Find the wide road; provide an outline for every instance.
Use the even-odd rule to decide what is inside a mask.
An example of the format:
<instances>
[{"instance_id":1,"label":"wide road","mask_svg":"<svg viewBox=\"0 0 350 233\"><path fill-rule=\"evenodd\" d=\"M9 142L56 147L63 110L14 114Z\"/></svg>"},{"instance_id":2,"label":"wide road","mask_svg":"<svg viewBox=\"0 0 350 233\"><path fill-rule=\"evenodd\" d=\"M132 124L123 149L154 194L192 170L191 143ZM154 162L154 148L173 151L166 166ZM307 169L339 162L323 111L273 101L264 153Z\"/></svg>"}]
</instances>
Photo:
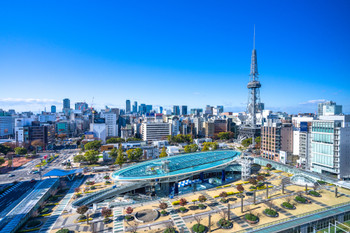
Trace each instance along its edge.
<instances>
[{"instance_id":1,"label":"wide road","mask_svg":"<svg viewBox=\"0 0 350 233\"><path fill-rule=\"evenodd\" d=\"M35 167L45 155L54 155L54 153L40 153L39 158L37 158L18 168L5 174L1 174L0 177L0 184L12 183L14 181L28 181L34 179L39 180L40 178L40 174L38 173L34 174L30 172L35 168ZM72 157L76 152L75 150L62 150L58 152L59 156L53 161L49 164L43 167L42 168L42 175L43 175L51 170L56 168L60 169L65 168L62 166L62 162ZM9 176L11 174L15 176L9 177Z\"/></svg>"}]
</instances>

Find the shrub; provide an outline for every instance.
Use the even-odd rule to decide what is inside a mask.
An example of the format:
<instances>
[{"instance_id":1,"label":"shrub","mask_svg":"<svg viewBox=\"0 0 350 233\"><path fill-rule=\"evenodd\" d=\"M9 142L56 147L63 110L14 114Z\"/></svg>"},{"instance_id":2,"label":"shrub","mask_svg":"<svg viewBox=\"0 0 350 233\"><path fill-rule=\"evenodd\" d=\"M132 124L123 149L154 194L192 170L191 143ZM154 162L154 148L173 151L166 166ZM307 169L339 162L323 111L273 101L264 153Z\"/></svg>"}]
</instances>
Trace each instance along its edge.
<instances>
[{"instance_id":1,"label":"shrub","mask_svg":"<svg viewBox=\"0 0 350 233\"><path fill-rule=\"evenodd\" d=\"M205 205L201 203L197 205L199 206L198 207L202 209L205 208Z\"/></svg>"},{"instance_id":2,"label":"shrub","mask_svg":"<svg viewBox=\"0 0 350 233\"><path fill-rule=\"evenodd\" d=\"M170 227L169 227L165 229L164 233L175 233L176 232L174 228Z\"/></svg>"},{"instance_id":3,"label":"shrub","mask_svg":"<svg viewBox=\"0 0 350 233\"><path fill-rule=\"evenodd\" d=\"M182 206L183 207L181 207L178 209L182 212L185 212L186 210L186 208Z\"/></svg>"},{"instance_id":4,"label":"shrub","mask_svg":"<svg viewBox=\"0 0 350 233\"><path fill-rule=\"evenodd\" d=\"M162 215L166 215L167 213L167 211L163 210L160 212Z\"/></svg>"},{"instance_id":5,"label":"shrub","mask_svg":"<svg viewBox=\"0 0 350 233\"><path fill-rule=\"evenodd\" d=\"M256 187L254 186L250 186L250 189L256 189Z\"/></svg>"},{"instance_id":6,"label":"shrub","mask_svg":"<svg viewBox=\"0 0 350 233\"><path fill-rule=\"evenodd\" d=\"M172 202L172 205L179 205L180 203L180 201L176 201Z\"/></svg>"},{"instance_id":7,"label":"shrub","mask_svg":"<svg viewBox=\"0 0 350 233\"><path fill-rule=\"evenodd\" d=\"M49 211L49 208L45 208L40 211L41 215L43 213L45 213Z\"/></svg>"},{"instance_id":8,"label":"shrub","mask_svg":"<svg viewBox=\"0 0 350 233\"><path fill-rule=\"evenodd\" d=\"M283 202L282 205L287 208L289 209L293 209L294 207L295 206L288 202Z\"/></svg>"},{"instance_id":9,"label":"shrub","mask_svg":"<svg viewBox=\"0 0 350 233\"><path fill-rule=\"evenodd\" d=\"M67 229L63 228L65 229L61 229L56 232L57 233L69 233L69 229Z\"/></svg>"},{"instance_id":10,"label":"shrub","mask_svg":"<svg viewBox=\"0 0 350 233\"><path fill-rule=\"evenodd\" d=\"M250 221L254 221L254 222L258 219L256 218L258 217L253 214L249 214L251 213L245 215L245 219L249 220Z\"/></svg>"},{"instance_id":11,"label":"shrub","mask_svg":"<svg viewBox=\"0 0 350 233\"><path fill-rule=\"evenodd\" d=\"M302 203L306 203L307 202L306 198L300 196L296 196L295 199L297 201Z\"/></svg>"},{"instance_id":12,"label":"shrub","mask_svg":"<svg viewBox=\"0 0 350 233\"><path fill-rule=\"evenodd\" d=\"M313 196L317 197L321 196L319 195L321 194L316 191L312 190L308 192L310 193L309 194Z\"/></svg>"},{"instance_id":13,"label":"shrub","mask_svg":"<svg viewBox=\"0 0 350 233\"><path fill-rule=\"evenodd\" d=\"M268 208L263 211L268 215L272 216L276 216L277 212L275 210L269 209Z\"/></svg>"},{"instance_id":14,"label":"shrub","mask_svg":"<svg viewBox=\"0 0 350 233\"><path fill-rule=\"evenodd\" d=\"M124 218L126 219L124 220L129 220L133 218L132 216L128 215L127 214Z\"/></svg>"},{"instance_id":15,"label":"shrub","mask_svg":"<svg viewBox=\"0 0 350 233\"><path fill-rule=\"evenodd\" d=\"M218 223L219 223L220 226L225 227L230 227L231 226L231 222L230 221L223 218L221 219L220 219Z\"/></svg>"},{"instance_id":16,"label":"shrub","mask_svg":"<svg viewBox=\"0 0 350 233\"><path fill-rule=\"evenodd\" d=\"M194 224L192 228L194 232L201 233L205 231L205 226L201 224Z\"/></svg>"}]
</instances>

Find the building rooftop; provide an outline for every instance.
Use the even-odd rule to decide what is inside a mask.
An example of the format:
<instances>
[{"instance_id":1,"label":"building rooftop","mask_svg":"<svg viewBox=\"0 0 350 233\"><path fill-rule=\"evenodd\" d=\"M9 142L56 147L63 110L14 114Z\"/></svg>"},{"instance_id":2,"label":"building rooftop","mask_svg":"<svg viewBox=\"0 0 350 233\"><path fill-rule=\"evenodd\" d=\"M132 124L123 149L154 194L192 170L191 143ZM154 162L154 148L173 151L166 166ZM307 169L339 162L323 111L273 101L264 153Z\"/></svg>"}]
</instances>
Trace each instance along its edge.
<instances>
[{"instance_id":1,"label":"building rooftop","mask_svg":"<svg viewBox=\"0 0 350 233\"><path fill-rule=\"evenodd\" d=\"M126 180L126 181L150 179L156 179L174 176L179 175L183 175L188 173L199 172L214 168L233 162L233 160L239 157L241 153L236 151L230 151L216 151L202 152L192 153L170 157L163 158L145 162L134 165L120 170L112 174L113 179L121 181Z\"/></svg>"}]
</instances>

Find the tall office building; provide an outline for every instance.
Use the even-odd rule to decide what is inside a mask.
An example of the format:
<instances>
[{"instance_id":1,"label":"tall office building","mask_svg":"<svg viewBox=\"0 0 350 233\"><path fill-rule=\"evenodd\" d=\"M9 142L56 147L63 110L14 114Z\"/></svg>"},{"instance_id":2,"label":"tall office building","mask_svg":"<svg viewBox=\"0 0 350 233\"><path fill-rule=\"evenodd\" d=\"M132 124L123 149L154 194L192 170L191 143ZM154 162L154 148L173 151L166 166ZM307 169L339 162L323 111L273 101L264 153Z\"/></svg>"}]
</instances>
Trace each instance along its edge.
<instances>
[{"instance_id":1,"label":"tall office building","mask_svg":"<svg viewBox=\"0 0 350 233\"><path fill-rule=\"evenodd\" d=\"M143 124L142 122L141 129L142 139L149 142L161 140L165 140L167 137L171 132L171 124L167 123L157 122L144 122Z\"/></svg>"},{"instance_id":2,"label":"tall office building","mask_svg":"<svg viewBox=\"0 0 350 233\"><path fill-rule=\"evenodd\" d=\"M151 106L153 105L146 105L146 113L150 113L151 112L153 107Z\"/></svg>"},{"instance_id":3,"label":"tall office building","mask_svg":"<svg viewBox=\"0 0 350 233\"><path fill-rule=\"evenodd\" d=\"M342 105L337 105L336 102L330 101L329 101L322 103L318 103L318 116L324 116L337 115L342 114Z\"/></svg>"},{"instance_id":4,"label":"tall office building","mask_svg":"<svg viewBox=\"0 0 350 233\"><path fill-rule=\"evenodd\" d=\"M131 110L131 104L130 100L126 100L126 114L129 114Z\"/></svg>"},{"instance_id":5,"label":"tall office building","mask_svg":"<svg viewBox=\"0 0 350 233\"><path fill-rule=\"evenodd\" d=\"M64 98L66 99L63 99L63 109L70 109L70 100L68 98Z\"/></svg>"},{"instance_id":6,"label":"tall office building","mask_svg":"<svg viewBox=\"0 0 350 233\"><path fill-rule=\"evenodd\" d=\"M137 101L134 101L133 109L133 113L137 113L138 111L137 112L138 106L138 105Z\"/></svg>"},{"instance_id":7,"label":"tall office building","mask_svg":"<svg viewBox=\"0 0 350 233\"><path fill-rule=\"evenodd\" d=\"M56 113L56 107L57 106L53 105L51 107L51 113Z\"/></svg>"},{"instance_id":8,"label":"tall office building","mask_svg":"<svg viewBox=\"0 0 350 233\"><path fill-rule=\"evenodd\" d=\"M187 106L183 105L181 108L182 111L181 112L182 115L187 115Z\"/></svg>"},{"instance_id":9,"label":"tall office building","mask_svg":"<svg viewBox=\"0 0 350 233\"><path fill-rule=\"evenodd\" d=\"M174 104L173 109L173 115L180 115L180 107L179 106L175 106Z\"/></svg>"},{"instance_id":10,"label":"tall office building","mask_svg":"<svg viewBox=\"0 0 350 233\"><path fill-rule=\"evenodd\" d=\"M159 113L163 113L163 107L161 106L159 106Z\"/></svg>"},{"instance_id":11,"label":"tall office building","mask_svg":"<svg viewBox=\"0 0 350 233\"><path fill-rule=\"evenodd\" d=\"M88 110L88 104L84 102L78 102L76 103L75 104L75 110L81 110L83 112L87 110Z\"/></svg>"},{"instance_id":12,"label":"tall office building","mask_svg":"<svg viewBox=\"0 0 350 233\"><path fill-rule=\"evenodd\" d=\"M140 104L139 108L139 112L141 115L146 113L146 104Z\"/></svg>"},{"instance_id":13,"label":"tall office building","mask_svg":"<svg viewBox=\"0 0 350 233\"><path fill-rule=\"evenodd\" d=\"M342 115L336 116L321 116L319 120L312 121L311 140L311 171L337 176L338 179L350 179L350 115Z\"/></svg>"}]
</instances>

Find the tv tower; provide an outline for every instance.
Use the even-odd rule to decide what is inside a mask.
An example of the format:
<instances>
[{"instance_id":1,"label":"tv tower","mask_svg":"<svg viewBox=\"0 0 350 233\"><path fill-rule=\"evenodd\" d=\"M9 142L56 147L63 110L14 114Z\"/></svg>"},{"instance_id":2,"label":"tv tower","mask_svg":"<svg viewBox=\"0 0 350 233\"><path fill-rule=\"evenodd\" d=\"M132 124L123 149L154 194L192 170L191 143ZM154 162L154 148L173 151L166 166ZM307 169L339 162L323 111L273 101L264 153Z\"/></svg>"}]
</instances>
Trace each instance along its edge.
<instances>
[{"instance_id":1,"label":"tv tower","mask_svg":"<svg viewBox=\"0 0 350 233\"><path fill-rule=\"evenodd\" d=\"M255 146L255 137L260 136L260 128L257 124L257 112L261 111L260 94L260 90L261 84L259 80L258 66L257 61L257 55L255 47L255 25L254 30L253 47L251 60L250 73L250 79L248 83L247 87L249 91L248 98L247 110L246 111L248 116L246 120L240 130L240 139L248 138L252 138L252 145Z\"/></svg>"}]
</instances>

